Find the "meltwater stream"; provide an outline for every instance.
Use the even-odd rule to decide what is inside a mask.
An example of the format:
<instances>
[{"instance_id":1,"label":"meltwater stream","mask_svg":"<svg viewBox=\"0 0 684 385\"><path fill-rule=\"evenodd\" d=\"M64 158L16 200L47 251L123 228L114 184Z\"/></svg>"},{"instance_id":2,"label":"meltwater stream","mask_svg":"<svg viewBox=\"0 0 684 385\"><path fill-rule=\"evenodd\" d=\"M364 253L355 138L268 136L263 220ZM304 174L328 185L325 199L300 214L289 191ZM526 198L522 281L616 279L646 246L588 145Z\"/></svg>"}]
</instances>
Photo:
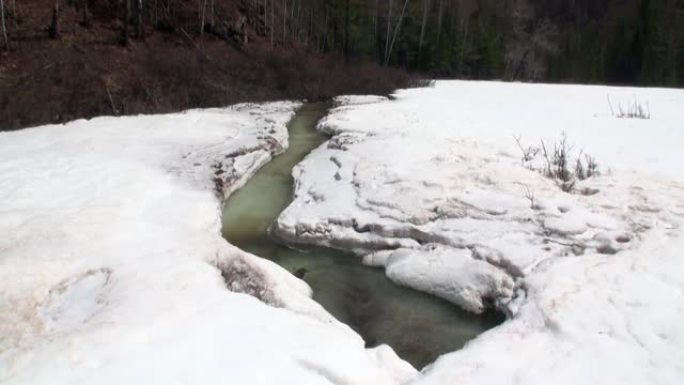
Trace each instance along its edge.
<instances>
[{"instance_id":1,"label":"meltwater stream","mask_svg":"<svg viewBox=\"0 0 684 385\"><path fill-rule=\"evenodd\" d=\"M469 340L502 322L503 318L497 314L472 315L447 302L423 293L395 285L386 278L382 269L367 267L361 264L361 259L349 253L326 248L314 247L292 249L270 238L267 229L291 201L293 186L291 169L311 151L327 139L324 135L315 130L315 125L326 113L326 105L322 103L310 103L302 106L289 124L289 149L262 168L248 183L229 198L223 210L223 235L232 244L255 255L272 260L291 272L303 278L313 289L313 298L338 319L351 327L364 338L369 347L384 343L389 345L403 358L419 369L434 361L439 355L459 349Z\"/></svg>"}]
</instances>

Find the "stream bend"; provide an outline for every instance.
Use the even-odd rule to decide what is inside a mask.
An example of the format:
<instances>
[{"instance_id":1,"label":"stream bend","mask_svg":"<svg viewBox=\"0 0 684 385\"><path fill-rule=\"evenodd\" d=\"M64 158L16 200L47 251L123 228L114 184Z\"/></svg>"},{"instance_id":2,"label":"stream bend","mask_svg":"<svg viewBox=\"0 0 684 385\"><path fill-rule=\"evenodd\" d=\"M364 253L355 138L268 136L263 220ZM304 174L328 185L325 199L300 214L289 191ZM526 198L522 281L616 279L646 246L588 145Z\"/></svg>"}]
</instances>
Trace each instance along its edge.
<instances>
[{"instance_id":1,"label":"stream bend","mask_svg":"<svg viewBox=\"0 0 684 385\"><path fill-rule=\"evenodd\" d=\"M313 298L340 321L350 326L363 337L369 347L387 343L403 358L419 369L432 362L440 355L460 349L468 341L485 331L503 322L503 316L493 312L477 315L466 312L447 302L424 293L397 286L386 278L382 269L364 266L359 258L350 253L321 247L312 247L293 249L270 238L268 228L291 201L293 192L292 168L310 152L329 138L315 129L317 123L327 112L326 103L307 103L302 106L288 125L289 137L289 148L263 167L242 188L231 195L223 208L223 236L232 244L248 252L275 262L308 283L313 290Z\"/></svg>"}]
</instances>

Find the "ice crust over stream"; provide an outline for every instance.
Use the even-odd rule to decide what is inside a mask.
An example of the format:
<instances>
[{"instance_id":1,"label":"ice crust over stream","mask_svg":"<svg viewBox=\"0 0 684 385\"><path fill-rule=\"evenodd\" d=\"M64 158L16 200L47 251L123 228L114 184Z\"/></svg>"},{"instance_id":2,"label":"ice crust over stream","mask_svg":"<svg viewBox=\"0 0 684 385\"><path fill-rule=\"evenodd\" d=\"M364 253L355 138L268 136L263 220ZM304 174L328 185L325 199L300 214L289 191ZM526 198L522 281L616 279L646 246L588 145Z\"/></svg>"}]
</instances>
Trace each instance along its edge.
<instances>
[{"instance_id":1,"label":"ice crust over stream","mask_svg":"<svg viewBox=\"0 0 684 385\"><path fill-rule=\"evenodd\" d=\"M434 87L399 91L390 99L344 97L318 127L335 136L313 152L292 172L296 180L295 199L277 221L277 233L286 240L355 250L369 265L384 266L388 277L399 284L437 295L475 313L490 305L499 306L511 320L471 342L464 350L441 357L416 383L427 384L560 384L595 383L608 384L681 383L684 379L684 330L679 326L684 318L684 183L684 91L677 90L465 82L437 82ZM577 156L581 151L596 157L603 174L578 182L573 193L562 192L557 184L534 169L542 165L523 162L514 135L525 145L553 144L565 132ZM606 96L615 101L648 100L653 112L651 120L619 119L611 115Z\"/></svg>"}]
</instances>

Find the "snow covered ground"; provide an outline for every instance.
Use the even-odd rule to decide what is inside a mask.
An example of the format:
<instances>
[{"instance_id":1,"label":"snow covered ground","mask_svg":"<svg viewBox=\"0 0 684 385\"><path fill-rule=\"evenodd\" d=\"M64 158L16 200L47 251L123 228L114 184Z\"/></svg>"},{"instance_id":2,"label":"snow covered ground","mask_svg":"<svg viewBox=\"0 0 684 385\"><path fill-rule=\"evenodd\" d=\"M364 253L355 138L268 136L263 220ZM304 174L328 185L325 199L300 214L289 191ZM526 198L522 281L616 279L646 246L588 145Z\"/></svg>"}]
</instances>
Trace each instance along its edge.
<instances>
[{"instance_id":1,"label":"snow covered ground","mask_svg":"<svg viewBox=\"0 0 684 385\"><path fill-rule=\"evenodd\" d=\"M286 124L297 105L293 103L242 105L224 109L200 110L168 115L94 119L0 134L0 384L15 384L331 384L403 384L415 376L415 370L401 360L387 346L366 350L361 338L311 300L308 286L277 266L236 249L220 237L220 200L215 191L230 193L287 144Z\"/></svg>"},{"instance_id":2,"label":"snow covered ground","mask_svg":"<svg viewBox=\"0 0 684 385\"><path fill-rule=\"evenodd\" d=\"M246 105L168 115L97 119L0 134L0 384L173 384L177 383L294 384L578 384L676 384L684 381L684 259L684 152L684 91L674 90L462 82L438 82L434 88L399 91L394 101L376 97L344 97L319 127L335 136L307 157L295 170L295 201L278 219L277 234L290 240L355 249L369 265L383 266L392 281L437 295L475 313L494 305L507 312L510 319L458 351L441 357L420 376L386 346L368 350L359 336L336 321L309 297L310 288L277 266L236 249L221 238L217 190L227 196L288 143L285 126L297 104ZM581 150L597 159L601 175L576 182L572 192L563 192L555 181L543 175L543 156L524 162L514 136L526 147L552 146L563 131L574 146L573 161ZM636 100L649 106L651 120L617 119L611 112Z\"/></svg>"},{"instance_id":3,"label":"snow covered ground","mask_svg":"<svg viewBox=\"0 0 684 385\"><path fill-rule=\"evenodd\" d=\"M471 342L465 349L439 358L415 383L426 384L578 384L672 384L684 382L684 276L684 112L684 90L441 81L431 88L398 91L392 100L363 97L338 99L338 106L318 127L335 136L313 152L293 171L296 181L294 201L278 219L277 233L286 240L355 249L368 265L385 266L387 276L395 282L440 296L474 313L494 304L508 313L509 321ZM576 181L571 192L562 191L558 182L544 175L545 160L541 152L527 162L514 138L518 138L523 149L546 147L550 152L564 132L572 148L569 169L574 172L577 158L595 157L601 175ZM634 104L634 100L650 109L651 119L619 119L610 112Z\"/></svg>"}]
</instances>

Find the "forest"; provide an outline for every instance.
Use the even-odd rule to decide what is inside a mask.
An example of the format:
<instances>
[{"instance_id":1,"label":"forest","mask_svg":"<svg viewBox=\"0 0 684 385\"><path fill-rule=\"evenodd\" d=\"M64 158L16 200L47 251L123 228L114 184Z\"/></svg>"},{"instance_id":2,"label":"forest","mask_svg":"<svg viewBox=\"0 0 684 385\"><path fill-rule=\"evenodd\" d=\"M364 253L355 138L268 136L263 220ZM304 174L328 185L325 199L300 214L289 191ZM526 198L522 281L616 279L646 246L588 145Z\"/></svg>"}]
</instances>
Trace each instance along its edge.
<instances>
[{"instance_id":1,"label":"forest","mask_svg":"<svg viewBox=\"0 0 684 385\"><path fill-rule=\"evenodd\" d=\"M341 94L387 93L395 89L416 84L416 79L437 78L486 79L521 81L607 84L676 87L684 84L684 0L20 0L0 0L0 126L4 129L99 115L165 112L190 108L220 106L240 102L294 98L320 100Z\"/></svg>"},{"instance_id":2,"label":"forest","mask_svg":"<svg viewBox=\"0 0 684 385\"><path fill-rule=\"evenodd\" d=\"M394 65L439 77L541 81L554 81L677 86L683 84L679 75L684 69L684 1L670 0L402 0L365 1L352 0L308 1L312 32L304 41L323 52L331 50L342 52L348 60L375 60L378 64Z\"/></svg>"}]
</instances>

